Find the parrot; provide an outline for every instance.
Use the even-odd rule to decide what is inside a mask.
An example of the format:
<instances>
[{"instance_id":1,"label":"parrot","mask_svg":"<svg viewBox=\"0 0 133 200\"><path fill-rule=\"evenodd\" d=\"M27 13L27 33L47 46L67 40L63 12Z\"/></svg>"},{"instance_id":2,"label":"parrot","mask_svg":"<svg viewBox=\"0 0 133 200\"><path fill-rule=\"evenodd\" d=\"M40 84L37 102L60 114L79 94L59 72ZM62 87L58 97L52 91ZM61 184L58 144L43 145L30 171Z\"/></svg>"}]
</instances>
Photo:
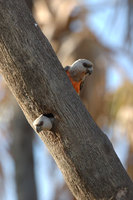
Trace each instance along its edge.
<instances>
[{"instance_id":1,"label":"parrot","mask_svg":"<svg viewBox=\"0 0 133 200\"><path fill-rule=\"evenodd\" d=\"M81 88L82 90L84 80L85 78L88 74L91 75L93 71L93 66L92 62L88 61L90 60L83 59L79 59L75 61L71 66L67 66L64 68L66 72L68 77L69 77L69 79L77 93L80 94Z\"/></svg>"},{"instance_id":2,"label":"parrot","mask_svg":"<svg viewBox=\"0 0 133 200\"><path fill-rule=\"evenodd\" d=\"M77 59L72 65L68 66L67 65L64 69L70 81L78 95L79 95L81 90L83 86L84 80L87 75L91 75L93 71L93 66L92 62L86 59ZM38 133L43 130L46 131L50 131L52 129L54 121L54 117L52 113L48 113L50 114L42 114L37 118L34 120L33 125L35 129Z\"/></svg>"}]
</instances>

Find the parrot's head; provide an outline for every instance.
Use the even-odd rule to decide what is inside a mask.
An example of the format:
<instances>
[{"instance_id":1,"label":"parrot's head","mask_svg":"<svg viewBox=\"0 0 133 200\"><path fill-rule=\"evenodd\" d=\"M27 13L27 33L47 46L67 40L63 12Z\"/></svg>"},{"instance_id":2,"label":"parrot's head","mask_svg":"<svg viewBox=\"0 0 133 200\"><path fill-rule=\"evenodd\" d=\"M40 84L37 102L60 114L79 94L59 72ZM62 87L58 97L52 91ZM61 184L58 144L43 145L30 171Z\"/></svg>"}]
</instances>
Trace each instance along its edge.
<instances>
[{"instance_id":1,"label":"parrot's head","mask_svg":"<svg viewBox=\"0 0 133 200\"><path fill-rule=\"evenodd\" d=\"M77 81L82 81L85 77L87 75L91 75L91 74L93 71L93 66L92 62L88 61L90 60L82 59L80 59L76 61L70 66L69 70L70 76L74 79L72 80L79 82Z\"/></svg>"}]
</instances>

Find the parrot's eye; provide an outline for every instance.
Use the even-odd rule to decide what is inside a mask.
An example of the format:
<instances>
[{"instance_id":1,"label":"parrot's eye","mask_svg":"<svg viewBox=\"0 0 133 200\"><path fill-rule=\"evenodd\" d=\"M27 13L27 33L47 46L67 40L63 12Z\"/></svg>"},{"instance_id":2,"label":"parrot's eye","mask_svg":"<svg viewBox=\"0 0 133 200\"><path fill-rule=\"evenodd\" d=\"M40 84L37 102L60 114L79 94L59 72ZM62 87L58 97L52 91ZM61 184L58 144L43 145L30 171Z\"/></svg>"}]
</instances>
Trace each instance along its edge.
<instances>
[{"instance_id":1,"label":"parrot's eye","mask_svg":"<svg viewBox=\"0 0 133 200\"><path fill-rule=\"evenodd\" d=\"M90 64L88 64L84 62L83 65L85 68L91 68L93 66Z\"/></svg>"}]
</instances>

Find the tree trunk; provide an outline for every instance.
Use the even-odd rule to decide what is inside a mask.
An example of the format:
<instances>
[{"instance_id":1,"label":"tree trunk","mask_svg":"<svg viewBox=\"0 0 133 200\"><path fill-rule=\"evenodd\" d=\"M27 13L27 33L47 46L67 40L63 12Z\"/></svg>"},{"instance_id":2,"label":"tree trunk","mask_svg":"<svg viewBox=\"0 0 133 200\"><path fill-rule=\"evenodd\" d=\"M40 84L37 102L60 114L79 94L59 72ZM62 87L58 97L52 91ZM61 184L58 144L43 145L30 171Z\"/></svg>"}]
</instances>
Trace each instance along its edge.
<instances>
[{"instance_id":1,"label":"tree trunk","mask_svg":"<svg viewBox=\"0 0 133 200\"><path fill-rule=\"evenodd\" d=\"M107 137L99 128L92 119L80 100L69 81L51 46L46 38L35 24L35 22L30 13L23 0L0 0L0 37L1 41L0 45L0 70L8 85L17 100L32 127L33 122L41 113L53 113L56 120L53 131L39 133L40 138L44 141L62 172L67 183L77 200L101 200L99 199L108 200L133 200L133 184L127 174L114 151L113 147Z\"/></svg>"},{"instance_id":2,"label":"tree trunk","mask_svg":"<svg viewBox=\"0 0 133 200\"><path fill-rule=\"evenodd\" d=\"M133 181L133 144L130 143L129 145L129 149L127 163L127 170L128 174Z\"/></svg>"},{"instance_id":3,"label":"tree trunk","mask_svg":"<svg viewBox=\"0 0 133 200\"><path fill-rule=\"evenodd\" d=\"M33 4L33 0L25 0L27 4L27 5L32 12Z\"/></svg>"}]
</instances>

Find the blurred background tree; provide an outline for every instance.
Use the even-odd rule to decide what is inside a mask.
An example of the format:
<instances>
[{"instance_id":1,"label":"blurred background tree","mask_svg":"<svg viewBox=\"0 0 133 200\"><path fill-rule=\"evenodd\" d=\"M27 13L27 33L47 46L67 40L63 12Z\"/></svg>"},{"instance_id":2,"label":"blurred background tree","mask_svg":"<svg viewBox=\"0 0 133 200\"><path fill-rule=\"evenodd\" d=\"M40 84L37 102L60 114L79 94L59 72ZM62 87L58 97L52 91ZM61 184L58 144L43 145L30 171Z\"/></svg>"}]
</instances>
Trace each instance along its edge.
<instances>
[{"instance_id":1,"label":"blurred background tree","mask_svg":"<svg viewBox=\"0 0 133 200\"><path fill-rule=\"evenodd\" d=\"M91 60L94 64L94 71L93 75L86 79L83 89L80 95L81 99L92 116L97 123L107 134L111 140L117 153L128 172L131 178L133 178L133 137L132 133L133 125L133 76L131 62L132 64L133 46L133 0L115 0L111 1L103 0L98 1L86 0L25 0L38 25L49 40L63 66L71 64L77 59L84 58ZM53 160L38 137L33 132L27 123L16 103L14 99L5 85L4 80L0 76L0 121L0 146L1 150L0 159L0 195L2 200L27 200L31 199L36 200L75 200L65 183L62 176Z\"/></svg>"}]
</instances>

